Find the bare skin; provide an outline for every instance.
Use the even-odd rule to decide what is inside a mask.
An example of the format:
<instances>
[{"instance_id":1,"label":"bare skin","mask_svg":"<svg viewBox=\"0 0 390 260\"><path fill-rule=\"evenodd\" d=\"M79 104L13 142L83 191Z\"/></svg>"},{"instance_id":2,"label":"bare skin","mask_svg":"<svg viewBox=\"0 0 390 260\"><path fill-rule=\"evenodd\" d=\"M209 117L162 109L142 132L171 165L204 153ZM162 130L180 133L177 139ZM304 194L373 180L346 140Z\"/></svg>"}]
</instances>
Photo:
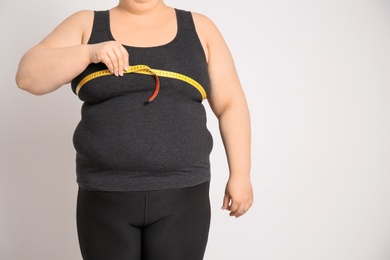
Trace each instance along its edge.
<instances>
[{"instance_id":1,"label":"bare skin","mask_svg":"<svg viewBox=\"0 0 390 260\"><path fill-rule=\"evenodd\" d=\"M102 62L118 77L122 76L131 61L131 56L122 45L144 47L159 46L170 42L176 35L177 27L174 9L164 4L163 0L120 0L118 5L110 10L111 28L115 40L96 44L87 44L91 32L93 20L93 11L86 10L78 12L70 16L59 25L44 39L25 54L20 61L16 77L16 83L22 89L36 95L43 95L54 91L68 83L82 72L89 64ZM211 108L218 119L222 138L227 156L230 174L223 199L222 208L229 211L230 216L239 217L246 213L253 204L253 193L250 175L251 142L250 117L246 100L230 51L218 29L210 19L203 15L197 13L193 13L196 29L204 49L209 67L211 83L211 91L208 95L208 100Z\"/></svg>"}]
</instances>

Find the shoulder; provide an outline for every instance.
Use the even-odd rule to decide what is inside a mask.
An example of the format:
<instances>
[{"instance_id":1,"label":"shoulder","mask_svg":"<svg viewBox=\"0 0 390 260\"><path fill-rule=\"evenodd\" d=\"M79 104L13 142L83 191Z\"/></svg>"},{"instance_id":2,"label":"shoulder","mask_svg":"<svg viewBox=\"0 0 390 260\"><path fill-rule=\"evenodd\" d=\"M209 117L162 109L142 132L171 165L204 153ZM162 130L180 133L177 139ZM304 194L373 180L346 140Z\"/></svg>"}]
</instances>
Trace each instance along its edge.
<instances>
[{"instance_id":1,"label":"shoulder","mask_svg":"<svg viewBox=\"0 0 390 260\"><path fill-rule=\"evenodd\" d=\"M192 14L194 22L197 32L201 38L208 42L212 42L213 41L217 38L221 38L222 36L219 30L216 25L211 18L203 14L195 12L192 12Z\"/></svg>"},{"instance_id":2,"label":"shoulder","mask_svg":"<svg viewBox=\"0 0 390 260\"><path fill-rule=\"evenodd\" d=\"M71 46L78 44L86 43L88 40L91 34L94 16L94 11L88 10L83 10L74 13L70 15L66 18L58 25L54 29L51 33L45 37L42 41L32 48L55 48Z\"/></svg>"},{"instance_id":3,"label":"shoulder","mask_svg":"<svg viewBox=\"0 0 390 260\"><path fill-rule=\"evenodd\" d=\"M208 31L206 30L216 31L218 30L214 22L207 16L203 14L195 12L192 12L192 14L195 25L197 28L198 29Z\"/></svg>"},{"instance_id":4,"label":"shoulder","mask_svg":"<svg viewBox=\"0 0 390 260\"><path fill-rule=\"evenodd\" d=\"M92 10L80 10L70 15L66 18L64 19L60 25L60 26L64 24L66 25L70 24L75 25L82 26L86 23L93 21L94 13L94 11Z\"/></svg>"},{"instance_id":5,"label":"shoulder","mask_svg":"<svg viewBox=\"0 0 390 260\"><path fill-rule=\"evenodd\" d=\"M94 17L94 10L80 10L70 15L67 19L80 21L87 20L88 20Z\"/></svg>"},{"instance_id":6,"label":"shoulder","mask_svg":"<svg viewBox=\"0 0 390 260\"><path fill-rule=\"evenodd\" d=\"M92 25L94 17L94 11L90 10L82 10L74 13L70 15L61 22L56 28L57 29L63 29L68 30L68 29L84 31L84 29Z\"/></svg>"},{"instance_id":7,"label":"shoulder","mask_svg":"<svg viewBox=\"0 0 390 260\"><path fill-rule=\"evenodd\" d=\"M58 29L62 31L73 31L74 33L78 33L82 35L82 42L84 43L88 40L91 33L93 24L94 16L94 10L80 10L68 16L57 28Z\"/></svg>"},{"instance_id":8,"label":"shoulder","mask_svg":"<svg viewBox=\"0 0 390 260\"><path fill-rule=\"evenodd\" d=\"M203 14L192 12L192 14L197 33L198 33L200 39L204 46L207 46L207 48L209 52L213 49L218 49L224 45L225 45L225 42L223 36L218 28L214 22L210 18Z\"/></svg>"},{"instance_id":9,"label":"shoulder","mask_svg":"<svg viewBox=\"0 0 390 260\"><path fill-rule=\"evenodd\" d=\"M92 24L93 23L94 15L94 11L92 10L81 10L72 14L63 21L63 23L67 23L78 27L86 27Z\"/></svg>"}]
</instances>

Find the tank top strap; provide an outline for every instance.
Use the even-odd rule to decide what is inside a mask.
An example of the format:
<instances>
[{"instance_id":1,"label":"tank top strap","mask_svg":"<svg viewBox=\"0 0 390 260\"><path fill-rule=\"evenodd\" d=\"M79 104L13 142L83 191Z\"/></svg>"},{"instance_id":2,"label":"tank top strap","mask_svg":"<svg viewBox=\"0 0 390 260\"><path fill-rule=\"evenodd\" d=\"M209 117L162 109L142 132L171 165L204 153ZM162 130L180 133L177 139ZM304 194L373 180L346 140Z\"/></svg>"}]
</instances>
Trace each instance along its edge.
<instances>
[{"instance_id":1,"label":"tank top strap","mask_svg":"<svg viewBox=\"0 0 390 260\"><path fill-rule=\"evenodd\" d=\"M190 11L180 10L181 9L176 9L177 16L178 22L179 32L182 31L189 31L196 32L195 27L195 25L193 19L192 14Z\"/></svg>"},{"instance_id":2,"label":"tank top strap","mask_svg":"<svg viewBox=\"0 0 390 260\"><path fill-rule=\"evenodd\" d=\"M89 44L98 43L104 41L110 40L109 23L109 10L100 10L96 11L95 9L94 14L94 18L91 36L88 42Z\"/></svg>"}]
</instances>

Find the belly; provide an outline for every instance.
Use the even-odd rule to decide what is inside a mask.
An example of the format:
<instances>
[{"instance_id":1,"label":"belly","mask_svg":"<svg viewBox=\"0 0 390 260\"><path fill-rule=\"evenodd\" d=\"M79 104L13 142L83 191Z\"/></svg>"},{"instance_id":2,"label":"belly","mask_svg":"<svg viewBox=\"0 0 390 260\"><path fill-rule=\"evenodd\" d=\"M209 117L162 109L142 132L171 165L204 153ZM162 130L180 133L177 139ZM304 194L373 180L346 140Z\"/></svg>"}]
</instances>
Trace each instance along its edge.
<instances>
[{"instance_id":1,"label":"belly","mask_svg":"<svg viewBox=\"0 0 390 260\"><path fill-rule=\"evenodd\" d=\"M165 103L163 98L148 104L141 102L132 102L124 96L96 104L84 104L82 111L82 118L75 131L73 141L77 153L78 163L85 168L94 169L129 171L172 171L194 165L200 165L207 162L212 148L212 137L206 126L206 116L203 105L198 102L175 102Z\"/></svg>"}]
</instances>

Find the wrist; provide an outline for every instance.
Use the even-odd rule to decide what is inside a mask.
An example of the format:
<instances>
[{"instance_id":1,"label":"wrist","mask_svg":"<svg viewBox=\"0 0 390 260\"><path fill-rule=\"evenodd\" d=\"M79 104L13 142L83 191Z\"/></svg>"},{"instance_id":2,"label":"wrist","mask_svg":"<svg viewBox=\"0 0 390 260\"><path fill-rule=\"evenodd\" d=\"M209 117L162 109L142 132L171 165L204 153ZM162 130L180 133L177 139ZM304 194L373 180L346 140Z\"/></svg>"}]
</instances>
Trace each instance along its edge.
<instances>
[{"instance_id":1,"label":"wrist","mask_svg":"<svg viewBox=\"0 0 390 260\"><path fill-rule=\"evenodd\" d=\"M230 179L241 179L246 180L244 179L250 180L250 172L249 170L245 171L245 170L243 171L230 171L229 178Z\"/></svg>"}]
</instances>

